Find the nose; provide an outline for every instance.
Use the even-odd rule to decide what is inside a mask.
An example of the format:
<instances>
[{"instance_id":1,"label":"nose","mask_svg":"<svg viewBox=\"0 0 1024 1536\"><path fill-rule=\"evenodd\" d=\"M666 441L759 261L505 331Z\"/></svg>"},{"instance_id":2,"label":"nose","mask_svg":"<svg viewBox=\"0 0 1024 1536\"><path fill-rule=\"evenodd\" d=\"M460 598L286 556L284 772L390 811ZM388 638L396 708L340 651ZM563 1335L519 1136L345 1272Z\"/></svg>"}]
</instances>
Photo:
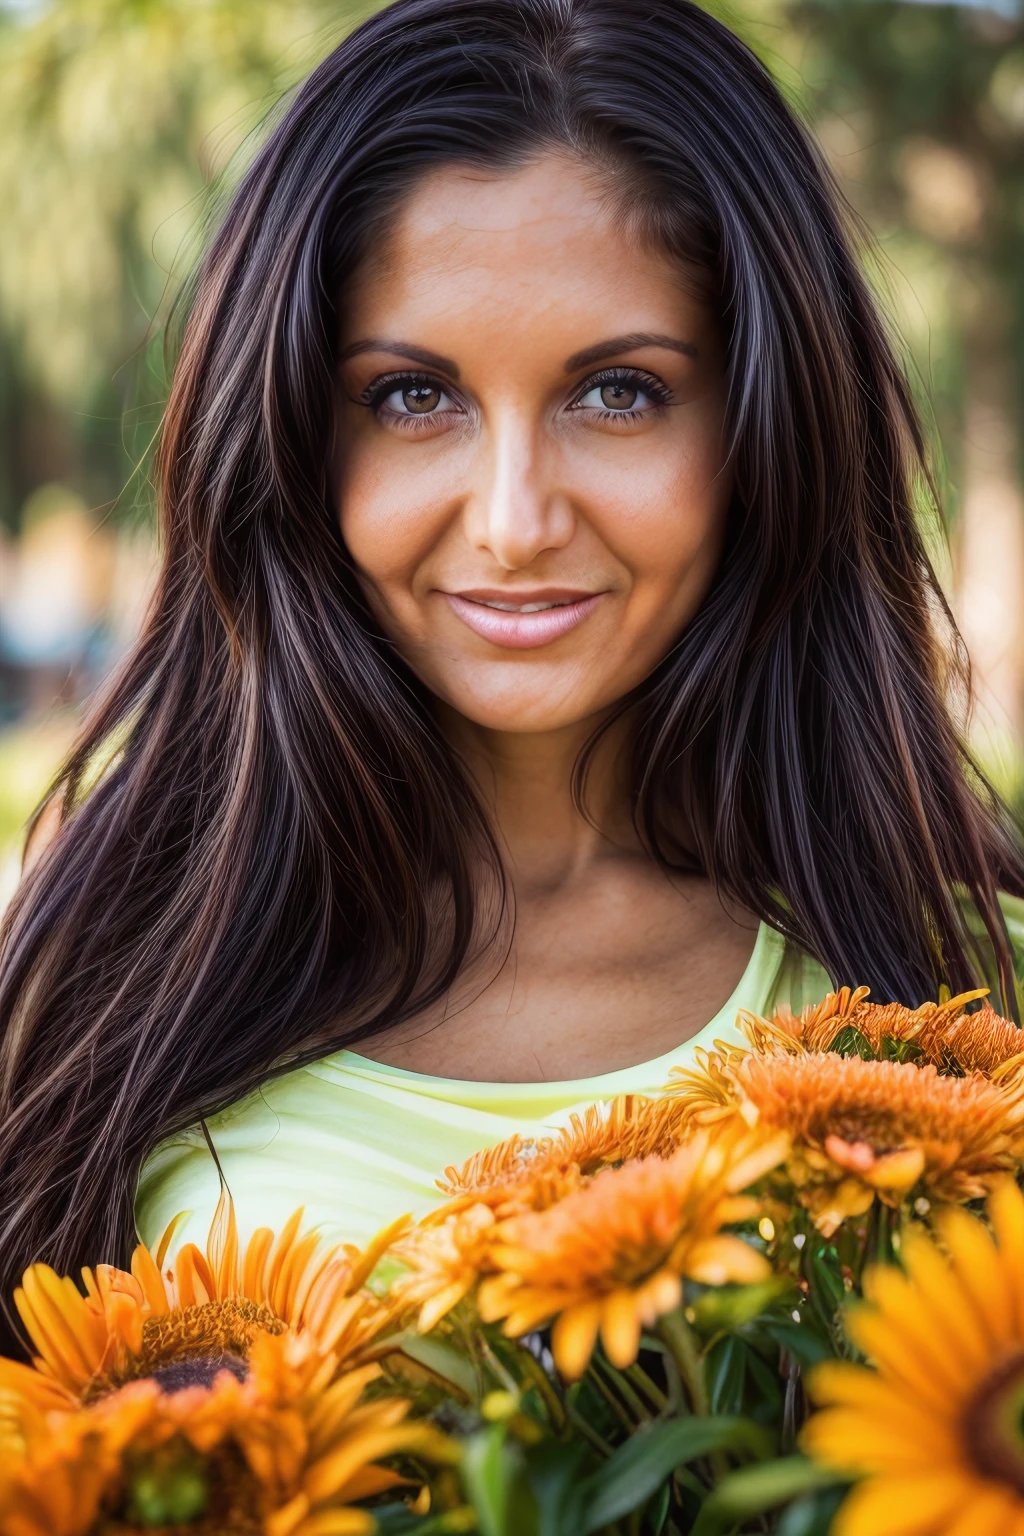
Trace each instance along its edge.
<instances>
[{"instance_id":1,"label":"nose","mask_svg":"<svg viewBox=\"0 0 1024 1536\"><path fill-rule=\"evenodd\" d=\"M465 533L474 547L488 552L505 571L528 568L543 552L566 547L575 532L575 516L570 498L551 476L548 456L528 423L508 418L496 424L490 436L489 450L480 454L480 484L473 489L465 505Z\"/></svg>"}]
</instances>

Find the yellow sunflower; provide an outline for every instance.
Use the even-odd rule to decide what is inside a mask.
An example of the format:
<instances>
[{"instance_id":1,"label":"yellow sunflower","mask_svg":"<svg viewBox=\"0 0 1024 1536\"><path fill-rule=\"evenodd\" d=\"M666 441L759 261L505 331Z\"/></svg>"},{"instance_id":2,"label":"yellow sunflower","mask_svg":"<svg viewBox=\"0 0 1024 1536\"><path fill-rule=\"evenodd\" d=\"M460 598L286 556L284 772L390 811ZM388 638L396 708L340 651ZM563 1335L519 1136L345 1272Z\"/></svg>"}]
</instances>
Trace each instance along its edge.
<instances>
[{"instance_id":1,"label":"yellow sunflower","mask_svg":"<svg viewBox=\"0 0 1024 1536\"><path fill-rule=\"evenodd\" d=\"M905 1233L901 1254L905 1271L882 1267L869 1272L865 1289L869 1303L854 1310L847 1325L854 1340L875 1365L875 1369L838 1361L819 1366L809 1379L812 1398L824 1407L805 1426L802 1445L813 1457L842 1473L862 1478L836 1516L832 1536L1024 1536L1024 1196L1009 1179L995 1187L987 1202L991 1232L981 1220L953 1207L936 1222L942 1249L916 1228Z\"/></svg>"},{"instance_id":2,"label":"yellow sunflower","mask_svg":"<svg viewBox=\"0 0 1024 1536\"><path fill-rule=\"evenodd\" d=\"M711 1284L758 1281L768 1275L767 1261L740 1237L721 1231L726 1224L751 1216L758 1203L739 1194L786 1155L786 1138L755 1133L710 1135L701 1132L667 1158L649 1157L604 1170L546 1211L521 1213L497 1224L489 1239L487 1261L495 1272L481 1281L476 1301L483 1321L504 1320L504 1332L517 1337L555 1319L551 1347L562 1374L573 1379L585 1370L599 1333L612 1363L624 1367L636 1358L642 1329L679 1304L683 1276Z\"/></svg>"},{"instance_id":3,"label":"yellow sunflower","mask_svg":"<svg viewBox=\"0 0 1024 1536\"><path fill-rule=\"evenodd\" d=\"M301 1210L296 1211L276 1240L268 1229L259 1229L241 1253L232 1203L225 1196L218 1205L206 1251L186 1243L171 1266L163 1268L174 1223L152 1253L141 1244L134 1252L130 1273L105 1264L83 1270L84 1296L72 1280L39 1263L30 1267L13 1299L36 1352L33 1391L37 1401L62 1389L67 1407L91 1401L137 1378L153 1378L169 1392L197 1381L207 1383L224 1368L243 1378L251 1349L258 1338L291 1330L311 1332L321 1349L353 1362L390 1320L390 1310L363 1288L379 1257L407 1223L399 1222L382 1232L364 1253L347 1246L325 1247L313 1231L300 1236ZM11 1375L11 1362L0 1361L0 1388ZM20 1390L31 1389L19 1374Z\"/></svg>"},{"instance_id":4,"label":"yellow sunflower","mask_svg":"<svg viewBox=\"0 0 1024 1536\"><path fill-rule=\"evenodd\" d=\"M9 1449L0 1466L0 1529L4 1536L123 1536L144 1527L171 1527L200 1536L360 1536L375 1529L372 1513L356 1503L409 1482L397 1471L379 1464L381 1458L399 1455L451 1461L451 1445L427 1424L405 1422L409 1405L404 1399L365 1396L381 1371L374 1363L338 1376L334 1357L322 1354L311 1335L262 1333L252 1341L245 1381L222 1369L209 1386L191 1386L169 1393L154 1380L136 1380L71 1413L43 1415L29 1398L21 1400L20 1446Z\"/></svg>"},{"instance_id":5,"label":"yellow sunflower","mask_svg":"<svg viewBox=\"0 0 1024 1536\"><path fill-rule=\"evenodd\" d=\"M935 1067L843 1057L835 1053L736 1053L726 1057L712 1053L705 1068L677 1074L677 1085L688 1115L696 1124L736 1122L788 1133L793 1146L785 1166L785 1176L823 1234L830 1237L846 1218L864 1214L876 1199L897 1207L917 1188L921 1196L941 1202L962 1202L984 1196L998 1178L1015 1167L1024 1148L1024 1085L1002 1086L977 1073L959 1077L940 1075Z\"/></svg>"}]
</instances>

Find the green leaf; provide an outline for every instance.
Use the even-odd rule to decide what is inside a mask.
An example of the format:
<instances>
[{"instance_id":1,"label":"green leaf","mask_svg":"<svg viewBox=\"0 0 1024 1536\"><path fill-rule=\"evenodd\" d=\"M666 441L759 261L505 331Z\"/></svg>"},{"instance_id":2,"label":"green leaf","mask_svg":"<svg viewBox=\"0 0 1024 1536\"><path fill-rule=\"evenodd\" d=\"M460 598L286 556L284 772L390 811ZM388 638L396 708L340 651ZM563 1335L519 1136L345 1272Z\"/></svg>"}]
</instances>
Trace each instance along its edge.
<instances>
[{"instance_id":1,"label":"green leaf","mask_svg":"<svg viewBox=\"0 0 1024 1536\"><path fill-rule=\"evenodd\" d=\"M567 1402L586 1424L606 1441L614 1442L617 1436L621 1434L621 1424L608 1402L595 1385L593 1371L588 1371L581 1380L573 1384L566 1394Z\"/></svg>"},{"instance_id":2,"label":"green leaf","mask_svg":"<svg viewBox=\"0 0 1024 1536\"><path fill-rule=\"evenodd\" d=\"M524 1479L524 1457L519 1445L508 1439L506 1425L497 1424L472 1436L465 1442L460 1467L463 1486L477 1516L481 1536L537 1536L538 1526L536 1505Z\"/></svg>"},{"instance_id":3,"label":"green leaf","mask_svg":"<svg viewBox=\"0 0 1024 1536\"><path fill-rule=\"evenodd\" d=\"M810 1324L780 1319L763 1324L764 1332L783 1348L803 1367L808 1368L834 1356L834 1351L827 1340Z\"/></svg>"},{"instance_id":4,"label":"green leaf","mask_svg":"<svg viewBox=\"0 0 1024 1536\"><path fill-rule=\"evenodd\" d=\"M582 1517L583 1497L582 1466L591 1454L586 1445L577 1440L573 1442L547 1442L529 1451L527 1459L527 1480L537 1505L538 1519L538 1536L565 1536L566 1532L579 1530Z\"/></svg>"},{"instance_id":5,"label":"green leaf","mask_svg":"<svg viewBox=\"0 0 1024 1536\"><path fill-rule=\"evenodd\" d=\"M756 1404L749 1411L756 1421L762 1423L773 1422L782 1411L784 1396L784 1385L776 1364L769 1366L753 1348L748 1348L746 1364L751 1387L756 1394Z\"/></svg>"},{"instance_id":6,"label":"green leaf","mask_svg":"<svg viewBox=\"0 0 1024 1536\"><path fill-rule=\"evenodd\" d=\"M805 1260L805 1272L810 1283L812 1300L826 1328L831 1327L836 1314L845 1306L847 1294L838 1265L838 1258L833 1247L822 1247L808 1253Z\"/></svg>"},{"instance_id":7,"label":"green leaf","mask_svg":"<svg viewBox=\"0 0 1024 1536\"><path fill-rule=\"evenodd\" d=\"M451 1346L434 1336L422 1335L411 1329L400 1337L399 1346L404 1354L454 1386L472 1400L475 1396L478 1388L477 1378L469 1361Z\"/></svg>"},{"instance_id":8,"label":"green leaf","mask_svg":"<svg viewBox=\"0 0 1024 1536\"><path fill-rule=\"evenodd\" d=\"M792 1282L783 1277L773 1277L761 1283L743 1286L727 1286L710 1288L694 1302L694 1326L704 1335L735 1331L766 1311L788 1293L796 1294Z\"/></svg>"},{"instance_id":9,"label":"green leaf","mask_svg":"<svg viewBox=\"0 0 1024 1536\"><path fill-rule=\"evenodd\" d=\"M835 1037L829 1049L845 1057L859 1056L867 1061L876 1059L875 1053L870 1043L863 1033L851 1024L843 1027Z\"/></svg>"},{"instance_id":10,"label":"green leaf","mask_svg":"<svg viewBox=\"0 0 1024 1536\"><path fill-rule=\"evenodd\" d=\"M714 1417L694 1417L658 1424L634 1434L585 1485L586 1506L581 1530L585 1533L596 1532L646 1503L678 1466L720 1450L734 1450L762 1458L771 1454L772 1437L761 1427L746 1419L720 1416Z\"/></svg>"},{"instance_id":11,"label":"green leaf","mask_svg":"<svg viewBox=\"0 0 1024 1536\"><path fill-rule=\"evenodd\" d=\"M494 1425L489 1429L472 1436L465 1442L461 1471L463 1484L479 1520L482 1536L514 1536L507 1523L511 1489L515 1474L503 1425Z\"/></svg>"},{"instance_id":12,"label":"green leaf","mask_svg":"<svg viewBox=\"0 0 1024 1536\"><path fill-rule=\"evenodd\" d=\"M884 1036L881 1041L880 1059L888 1061L894 1061L901 1064L912 1063L916 1065L923 1064L926 1059L924 1052L915 1040L899 1040L889 1036Z\"/></svg>"},{"instance_id":13,"label":"green leaf","mask_svg":"<svg viewBox=\"0 0 1024 1536\"><path fill-rule=\"evenodd\" d=\"M650 1512L650 1519L653 1536L660 1536L666 1522L671 1500L671 1488L667 1481L663 1486Z\"/></svg>"},{"instance_id":14,"label":"green leaf","mask_svg":"<svg viewBox=\"0 0 1024 1536\"><path fill-rule=\"evenodd\" d=\"M777 1536L827 1536L838 1508L848 1490L845 1485L811 1493L797 1499L785 1509L780 1519Z\"/></svg>"},{"instance_id":15,"label":"green leaf","mask_svg":"<svg viewBox=\"0 0 1024 1536\"><path fill-rule=\"evenodd\" d=\"M746 1350L741 1340L732 1335L716 1344L707 1357L706 1370L711 1411L715 1415L740 1413L743 1405L743 1395L746 1376Z\"/></svg>"},{"instance_id":16,"label":"green leaf","mask_svg":"<svg viewBox=\"0 0 1024 1536\"><path fill-rule=\"evenodd\" d=\"M836 1475L801 1456L793 1456L754 1466L741 1468L725 1477L707 1497L689 1536L718 1536L741 1521L774 1508L810 1491L836 1485Z\"/></svg>"}]
</instances>

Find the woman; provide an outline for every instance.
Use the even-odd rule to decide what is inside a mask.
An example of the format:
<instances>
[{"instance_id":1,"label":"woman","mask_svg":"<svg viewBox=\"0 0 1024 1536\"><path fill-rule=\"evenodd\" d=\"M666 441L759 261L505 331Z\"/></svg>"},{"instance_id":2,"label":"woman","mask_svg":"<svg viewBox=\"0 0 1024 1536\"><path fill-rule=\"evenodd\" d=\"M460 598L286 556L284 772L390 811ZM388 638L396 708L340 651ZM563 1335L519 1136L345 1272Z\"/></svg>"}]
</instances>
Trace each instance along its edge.
<instances>
[{"instance_id":1,"label":"woman","mask_svg":"<svg viewBox=\"0 0 1024 1536\"><path fill-rule=\"evenodd\" d=\"M760 64L725 28L679 0L401 0L358 29L301 88L242 184L199 276L164 427L159 464L165 562L149 625L67 765L61 827L37 860L8 919L3 954L2 1264L4 1293L27 1260L123 1259L137 1218L147 1241L180 1209L192 1212L176 1239L205 1232L223 1168L245 1233L306 1203L307 1217L359 1241L400 1211L429 1206L439 1171L479 1147L626 1088L654 1091L697 1044L731 1031L737 1009L798 1005L846 981L910 1003L989 978L1010 1012L1018 1006L1007 915L1024 891L1024 862L1003 811L970 764L945 702L960 676L955 635L918 534L923 447L904 381L849 248L827 172Z\"/></svg>"}]
</instances>

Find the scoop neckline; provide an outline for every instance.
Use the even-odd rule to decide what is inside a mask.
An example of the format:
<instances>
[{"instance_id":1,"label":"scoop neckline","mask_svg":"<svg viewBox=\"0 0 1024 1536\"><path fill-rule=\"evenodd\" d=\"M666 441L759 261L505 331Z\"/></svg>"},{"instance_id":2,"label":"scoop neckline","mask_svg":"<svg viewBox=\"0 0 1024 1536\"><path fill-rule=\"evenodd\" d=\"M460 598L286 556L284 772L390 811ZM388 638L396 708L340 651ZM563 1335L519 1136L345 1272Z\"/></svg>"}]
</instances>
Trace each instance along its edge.
<instances>
[{"instance_id":1,"label":"scoop neckline","mask_svg":"<svg viewBox=\"0 0 1024 1536\"><path fill-rule=\"evenodd\" d=\"M479 1079L454 1078L427 1074L377 1061L344 1047L326 1059L332 1064L346 1065L364 1075L376 1075L442 1091L455 1096L478 1090L500 1094L515 1090L532 1091L539 1096L561 1093L570 1094L576 1089L587 1091L668 1064L684 1049L693 1047L709 1034L735 1022L735 1016L743 1006L753 977L757 975L774 949L776 967L781 964L785 939L761 920L749 958L731 994L711 1019L686 1040L655 1057L593 1076L575 1079L496 1082Z\"/></svg>"}]
</instances>

